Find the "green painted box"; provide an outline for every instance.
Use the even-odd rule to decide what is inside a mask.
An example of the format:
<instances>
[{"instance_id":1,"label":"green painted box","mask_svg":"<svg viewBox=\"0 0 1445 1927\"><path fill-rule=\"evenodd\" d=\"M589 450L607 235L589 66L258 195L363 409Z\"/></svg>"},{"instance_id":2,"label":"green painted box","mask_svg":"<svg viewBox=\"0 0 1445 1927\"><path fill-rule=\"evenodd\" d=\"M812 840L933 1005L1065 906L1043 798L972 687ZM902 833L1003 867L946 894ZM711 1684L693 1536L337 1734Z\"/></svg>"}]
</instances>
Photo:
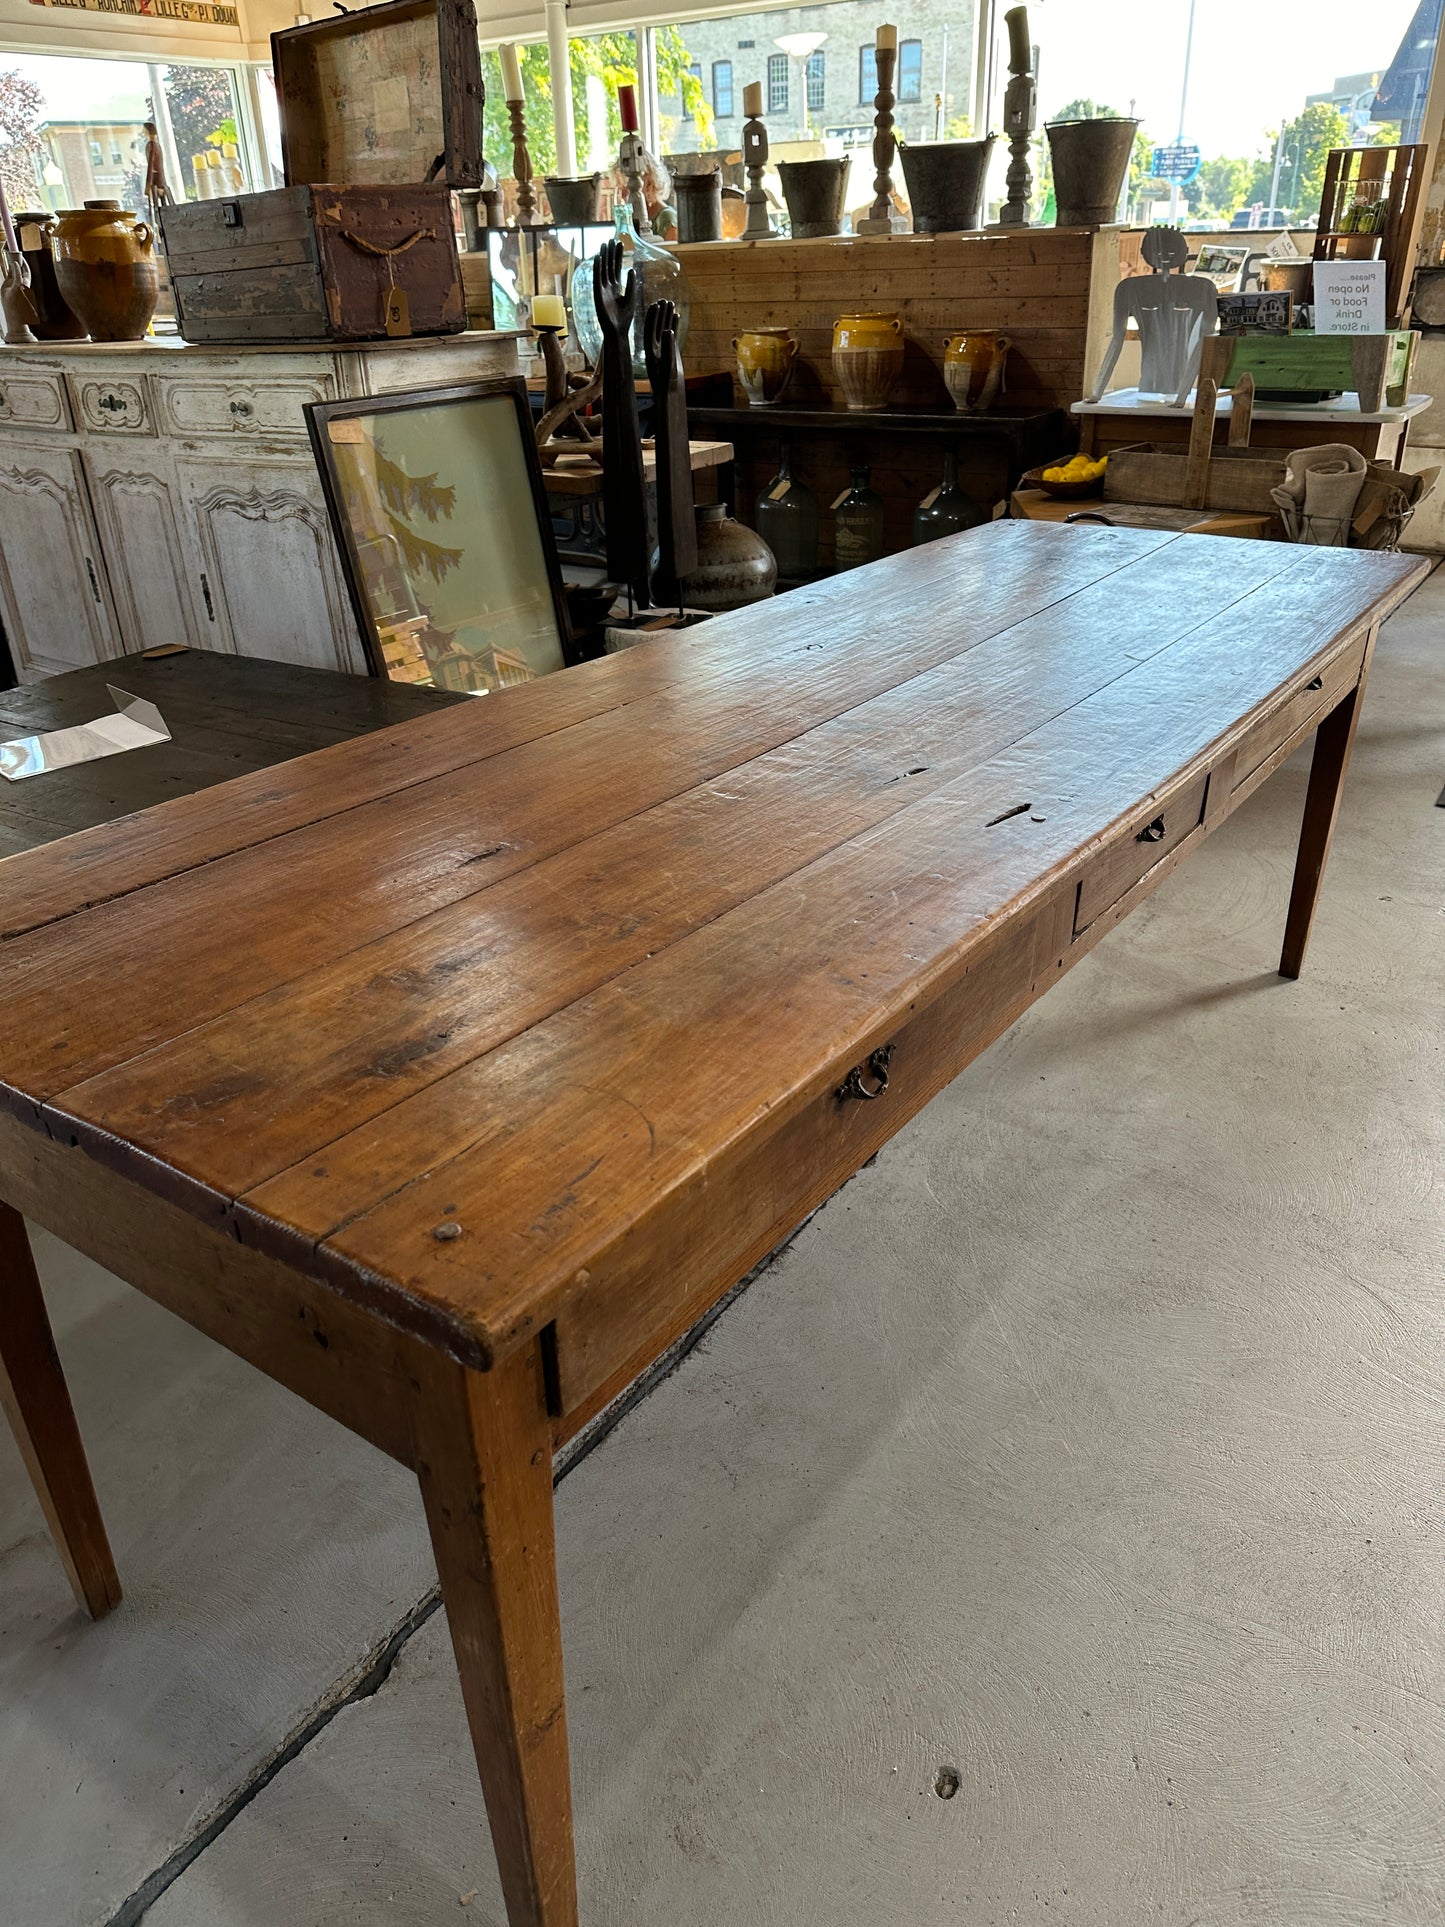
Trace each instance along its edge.
<instances>
[{"instance_id":1,"label":"green painted box","mask_svg":"<svg viewBox=\"0 0 1445 1927\"><path fill-rule=\"evenodd\" d=\"M1301 330L1286 336L1252 336L1235 339L1227 380L1230 386L1244 373L1253 374L1258 399L1297 402L1318 401L1350 391L1359 393L1364 412L1377 412L1384 406L1401 406L1406 399L1417 334L1406 329L1371 335L1323 335Z\"/></svg>"}]
</instances>

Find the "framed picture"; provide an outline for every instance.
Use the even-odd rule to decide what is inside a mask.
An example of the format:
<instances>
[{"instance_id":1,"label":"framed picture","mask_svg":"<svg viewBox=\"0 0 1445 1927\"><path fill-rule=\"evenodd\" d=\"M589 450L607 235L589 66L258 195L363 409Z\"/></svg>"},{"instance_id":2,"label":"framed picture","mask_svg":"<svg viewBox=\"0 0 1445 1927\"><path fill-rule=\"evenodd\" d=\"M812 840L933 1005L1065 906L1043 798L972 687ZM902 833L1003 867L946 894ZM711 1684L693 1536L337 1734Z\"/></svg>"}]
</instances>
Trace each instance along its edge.
<instances>
[{"instance_id":1,"label":"framed picture","mask_svg":"<svg viewBox=\"0 0 1445 1927\"><path fill-rule=\"evenodd\" d=\"M361 634L375 675L482 695L552 672L576 661L525 385L520 378L509 377L307 406L308 426Z\"/></svg>"}]
</instances>

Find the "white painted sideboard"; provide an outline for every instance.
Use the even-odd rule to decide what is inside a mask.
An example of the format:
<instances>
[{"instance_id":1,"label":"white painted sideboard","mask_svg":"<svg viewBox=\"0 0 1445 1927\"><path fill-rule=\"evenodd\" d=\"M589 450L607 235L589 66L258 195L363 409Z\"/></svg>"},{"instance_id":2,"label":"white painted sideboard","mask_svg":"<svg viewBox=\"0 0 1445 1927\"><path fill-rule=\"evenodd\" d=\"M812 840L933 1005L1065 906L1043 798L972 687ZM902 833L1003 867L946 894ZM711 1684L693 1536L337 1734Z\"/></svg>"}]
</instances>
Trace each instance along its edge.
<instances>
[{"instance_id":1,"label":"white painted sideboard","mask_svg":"<svg viewBox=\"0 0 1445 1927\"><path fill-rule=\"evenodd\" d=\"M459 336L352 348L202 348L164 337L133 344L56 344L0 349L0 619L19 677L27 681L168 642L360 674L366 667L302 413L304 404L517 372L515 334L471 333Z\"/></svg>"}]
</instances>

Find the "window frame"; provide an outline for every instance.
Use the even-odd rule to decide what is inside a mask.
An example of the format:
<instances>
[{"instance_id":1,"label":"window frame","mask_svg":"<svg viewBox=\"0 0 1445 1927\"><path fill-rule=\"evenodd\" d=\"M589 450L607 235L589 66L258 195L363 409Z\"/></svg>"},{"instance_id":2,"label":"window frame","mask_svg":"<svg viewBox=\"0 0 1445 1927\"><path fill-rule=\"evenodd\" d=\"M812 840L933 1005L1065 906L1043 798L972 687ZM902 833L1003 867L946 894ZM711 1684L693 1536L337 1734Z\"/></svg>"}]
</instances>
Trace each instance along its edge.
<instances>
[{"instance_id":1,"label":"window frame","mask_svg":"<svg viewBox=\"0 0 1445 1927\"><path fill-rule=\"evenodd\" d=\"M778 52L767 56L765 75L767 110L770 114L788 115L790 111L790 58L786 53Z\"/></svg>"},{"instance_id":2,"label":"window frame","mask_svg":"<svg viewBox=\"0 0 1445 1927\"><path fill-rule=\"evenodd\" d=\"M897 75L897 103L902 104L920 104L923 97L922 77L923 73L922 39L915 37L899 41ZM914 76L915 91L905 91L904 55L909 49L916 50L917 64Z\"/></svg>"},{"instance_id":3,"label":"window frame","mask_svg":"<svg viewBox=\"0 0 1445 1927\"><path fill-rule=\"evenodd\" d=\"M878 86L875 42L870 41L861 45L859 49L859 106L873 106L878 92Z\"/></svg>"},{"instance_id":4,"label":"window frame","mask_svg":"<svg viewBox=\"0 0 1445 1927\"><path fill-rule=\"evenodd\" d=\"M817 49L807 57L805 65L805 105L808 112L824 112L826 96L826 58L823 49Z\"/></svg>"},{"instance_id":5,"label":"window frame","mask_svg":"<svg viewBox=\"0 0 1445 1927\"><path fill-rule=\"evenodd\" d=\"M714 117L720 120L734 117L736 109L736 92L734 74L734 64L731 59L721 58L711 62L711 97ZM720 81L725 85L727 105L723 107Z\"/></svg>"}]
</instances>

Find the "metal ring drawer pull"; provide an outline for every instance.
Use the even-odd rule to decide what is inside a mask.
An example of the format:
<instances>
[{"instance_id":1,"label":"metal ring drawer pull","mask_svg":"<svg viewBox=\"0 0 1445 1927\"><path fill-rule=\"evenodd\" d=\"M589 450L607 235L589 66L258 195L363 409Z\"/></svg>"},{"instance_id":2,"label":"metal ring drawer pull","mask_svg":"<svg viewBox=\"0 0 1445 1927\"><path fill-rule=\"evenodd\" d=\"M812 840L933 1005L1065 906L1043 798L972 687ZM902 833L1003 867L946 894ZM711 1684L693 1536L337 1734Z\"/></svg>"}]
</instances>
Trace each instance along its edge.
<instances>
[{"instance_id":1,"label":"metal ring drawer pull","mask_svg":"<svg viewBox=\"0 0 1445 1927\"><path fill-rule=\"evenodd\" d=\"M1136 840L1140 842L1156 843L1162 840L1166 833L1165 818L1161 815L1154 819L1143 829L1138 833Z\"/></svg>"},{"instance_id":2,"label":"metal ring drawer pull","mask_svg":"<svg viewBox=\"0 0 1445 1927\"><path fill-rule=\"evenodd\" d=\"M864 1064L856 1066L851 1070L837 1094L840 1101L859 1099L871 1101L882 1096L889 1088L889 1067L894 1047L890 1042L876 1049Z\"/></svg>"},{"instance_id":3,"label":"metal ring drawer pull","mask_svg":"<svg viewBox=\"0 0 1445 1927\"><path fill-rule=\"evenodd\" d=\"M1313 680L1306 685L1307 691L1317 691L1323 689L1323 679L1322 675L1317 675Z\"/></svg>"}]
</instances>

